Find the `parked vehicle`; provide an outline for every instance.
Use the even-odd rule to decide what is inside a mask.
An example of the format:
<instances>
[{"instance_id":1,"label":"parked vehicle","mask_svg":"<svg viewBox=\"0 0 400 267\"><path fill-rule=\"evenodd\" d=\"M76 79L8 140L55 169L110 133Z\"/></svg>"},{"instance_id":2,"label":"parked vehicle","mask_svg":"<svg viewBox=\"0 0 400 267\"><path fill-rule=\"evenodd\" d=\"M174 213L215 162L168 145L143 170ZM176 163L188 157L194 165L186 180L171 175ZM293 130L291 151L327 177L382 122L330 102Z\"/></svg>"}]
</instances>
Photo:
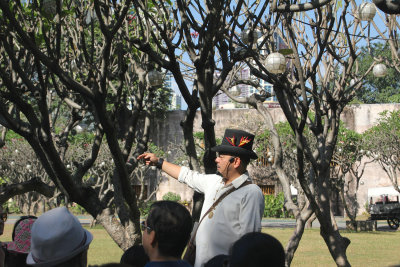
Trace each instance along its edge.
<instances>
[{"instance_id":1,"label":"parked vehicle","mask_svg":"<svg viewBox=\"0 0 400 267\"><path fill-rule=\"evenodd\" d=\"M378 187L368 189L369 210L370 216L371 214L370 220L386 220L390 228L394 229L398 229L400 225L400 203L399 201L400 193L393 188L395 187Z\"/></svg>"}]
</instances>

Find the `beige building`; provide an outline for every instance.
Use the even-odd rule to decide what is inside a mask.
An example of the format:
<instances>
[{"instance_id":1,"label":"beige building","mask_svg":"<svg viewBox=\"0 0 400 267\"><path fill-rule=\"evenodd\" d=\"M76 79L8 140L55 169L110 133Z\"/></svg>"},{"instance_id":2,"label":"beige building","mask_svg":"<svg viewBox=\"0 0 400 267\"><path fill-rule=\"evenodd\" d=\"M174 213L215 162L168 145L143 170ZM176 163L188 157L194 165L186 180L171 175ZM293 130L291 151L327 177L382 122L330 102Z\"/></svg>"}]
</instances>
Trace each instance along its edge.
<instances>
[{"instance_id":1,"label":"beige building","mask_svg":"<svg viewBox=\"0 0 400 267\"><path fill-rule=\"evenodd\" d=\"M400 104L362 104L360 105L351 105L346 108L342 114L342 120L346 127L357 132L361 133L371 127L376 123L380 113L386 110L391 111L400 109ZM168 113L166 119L159 122L153 132L152 141L156 144L163 146L164 150L171 151L168 147L175 147L182 144L183 136L180 126L180 121L183 119L185 111L173 111ZM218 110L214 111L213 117L216 127L216 135L220 138L222 137L225 129L230 127L234 128L251 129L249 118L253 118L259 116L256 110L252 109L231 109L229 110ZM363 176L360 181L359 188L357 195L357 201L360 208L359 213L365 212L364 206L368 199L367 194L368 188L386 186L390 186L391 184L389 179L379 165L372 163L367 166ZM191 201L193 191L185 185L178 182L174 179L169 179L166 177L162 177L156 196L159 199L168 192L173 192L179 194L183 200ZM279 191L279 182L277 181L264 185L260 185L265 193L273 193ZM284 121L285 117L280 108L270 108L269 110L275 122ZM195 132L201 132L201 119L199 111L195 120Z\"/></svg>"}]
</instances>

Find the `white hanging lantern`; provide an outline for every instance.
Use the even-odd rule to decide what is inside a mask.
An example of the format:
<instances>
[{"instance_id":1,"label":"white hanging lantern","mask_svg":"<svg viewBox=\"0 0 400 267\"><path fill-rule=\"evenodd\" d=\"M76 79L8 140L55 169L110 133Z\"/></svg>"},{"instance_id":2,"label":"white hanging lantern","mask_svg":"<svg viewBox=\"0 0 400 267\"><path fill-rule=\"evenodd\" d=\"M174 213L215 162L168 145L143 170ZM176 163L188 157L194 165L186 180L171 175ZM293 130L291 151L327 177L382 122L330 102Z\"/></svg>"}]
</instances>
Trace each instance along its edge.
<instances>
[{"instance_id":1,"label":"white hanging lantern","mask_svg":"<svg viewBox=\"0 0 400 267\"><path fill-rule=\"evenodd\" d=\"M250 34L251 31L248 29L244 29L240 34L241 39L243 43L247 45L250 44L251 40L253 43L256 42L261 36L261 32L257 30L255 30L252 32L252 36ZM251 38L251 36L252 37L252 41Z\"/></svg>"},{"instance_id":2,"label":"white hanging lantern","mask_svg":"<svg viewBox=\"0 0 400 267\"><path fill-rule=\"evenodd\" d=\"M266 69L271 73L276 74L281 74L285 72L286 68L286 60L284 56L280 53L276 52L267 56L267 58L265 64Z\"/></svg>"},{"instance_id":3,"label":"white hanging lantern","mask_svg":"<svg viewBox=\"0 0 400 267\"><path fill-rule=\"evenodd\" d=\"M387 67L383 64L379 63L381 64L376 64L373 68L373 73L375 77L382 77L386 76L387 72Z\"/></svg>"},{"instance_id":4,"label":"white hanging lantern","mask_svg":"<svg viewBox=\"0 0 400 267\"><path fill-rule=\"evenodd\" d=\"M376 8L374 3L363 2L358 8L358 15L360 20L365 21L372 21L376 13Z\"/></svg>"},{"instance_id":5,"label":"white hanging lantern","mask_svg":"<svg viewBox=\"0 0 400 267\"><path fill-rule=\"evenodd\" d=\"M159 86L163 84L163 76L159 71L155 70L150 70L147 76L148 83L151 85L149 86Z\"/></svg>"},{"instance_id":6,"label":"white hanging lantern","mask_svg":"<svg viewBox=\"0 0 400 267\"><path fill-rule=\"evenodd\" d=\"M60 0L43 0L42 3L42 9L46 14L51 15L55 15L57 11L57 1L61 2L60 3L60 6L62 6L62 1Z\"/></svg>"}]
</instances>

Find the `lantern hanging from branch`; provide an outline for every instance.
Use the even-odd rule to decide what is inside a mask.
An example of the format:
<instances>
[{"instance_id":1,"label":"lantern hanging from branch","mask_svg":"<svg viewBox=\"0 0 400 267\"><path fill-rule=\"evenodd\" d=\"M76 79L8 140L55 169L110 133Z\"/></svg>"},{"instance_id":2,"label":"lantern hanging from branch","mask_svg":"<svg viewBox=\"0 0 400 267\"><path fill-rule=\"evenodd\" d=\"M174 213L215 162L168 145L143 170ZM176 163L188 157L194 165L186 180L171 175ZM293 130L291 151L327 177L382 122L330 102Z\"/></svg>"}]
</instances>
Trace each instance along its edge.
<instances>
[{"instance_id":1,"label":"lantern hanging from branch","mask_svg":"<svg viewBox=\"0 0 400 267\"><path fill-rule=\"evenodd\" d=\"M285 72L286 68L286 60L284 56L280 53L276 52L275 53L271 53L269 56L268 54L265 64L266 69L271 73L276 74L281 74Z\"/></svg>"},{"instance_id":2,"label":"lantern hanging from branch","mask_svg":"<svg viewBox=\"0 0 400 267\"><path fill-rule=\"evenodd\" d=\"M358 8L358 15L360 20L365 21L372 21L376 13L376 8L374 4L373 3L363 2Z\"/></svg>"},{"instance_id":3,"label":"lantern hanging from branch","mask_svg":"<svg viewBox=\"0 0 400 267\"><path fill-rule=\"evenodd\" d=\"M150 86L154 87L155 86L159 86L163 84L163 74L156 70L150 70L147 76L147 81L150 85Z\"/></svg>"},{"instance_id":4,"label":"lantern hanging from branch","mask_svg":"<svg viewBox=\"0 0 400 267\"><path fill-rule=\"evenodd\" d=\"M382 77L386 76L387 72L387 67L383 64L379 63L381 64L376 64L373 68L373 73L375 77Z\"/></svg>"}]
</instances>

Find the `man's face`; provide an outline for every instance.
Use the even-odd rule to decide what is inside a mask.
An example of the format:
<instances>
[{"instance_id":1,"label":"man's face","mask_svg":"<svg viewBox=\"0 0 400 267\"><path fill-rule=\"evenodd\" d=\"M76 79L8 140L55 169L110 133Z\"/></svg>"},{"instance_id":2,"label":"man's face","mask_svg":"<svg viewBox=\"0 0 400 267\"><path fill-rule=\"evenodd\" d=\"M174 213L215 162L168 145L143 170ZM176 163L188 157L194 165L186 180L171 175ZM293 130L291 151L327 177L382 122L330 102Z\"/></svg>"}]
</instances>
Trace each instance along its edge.
<instances>
[{"instance_id":1,"label":"man's face","mask_svg":"<svg viewBox=\"0 0 400 267\"><path fill-rule=\"evenodd\" d=\"M151 243L152 241L150 237L151 229L147 226L147 222L145 221L141 223L142 235L142 241L143 247L147 255L149 255L149 250L151 247Z\"/></svg>"},{"instance_id":2,"label":"man's face","mask_svg":"<svg viewBox=\"0 0 400 267\"><path fill-rule=\"evenodd\" d=\"M225 154L218 153L220 154L217 154L217 159L216 157L215 161L217 164L217 170L224 178L228 178L229 172L232 168L233 170L233 165L231 161L230 163L231 158L235 158L231 155Z\"/></svg>"}]
</instances>

